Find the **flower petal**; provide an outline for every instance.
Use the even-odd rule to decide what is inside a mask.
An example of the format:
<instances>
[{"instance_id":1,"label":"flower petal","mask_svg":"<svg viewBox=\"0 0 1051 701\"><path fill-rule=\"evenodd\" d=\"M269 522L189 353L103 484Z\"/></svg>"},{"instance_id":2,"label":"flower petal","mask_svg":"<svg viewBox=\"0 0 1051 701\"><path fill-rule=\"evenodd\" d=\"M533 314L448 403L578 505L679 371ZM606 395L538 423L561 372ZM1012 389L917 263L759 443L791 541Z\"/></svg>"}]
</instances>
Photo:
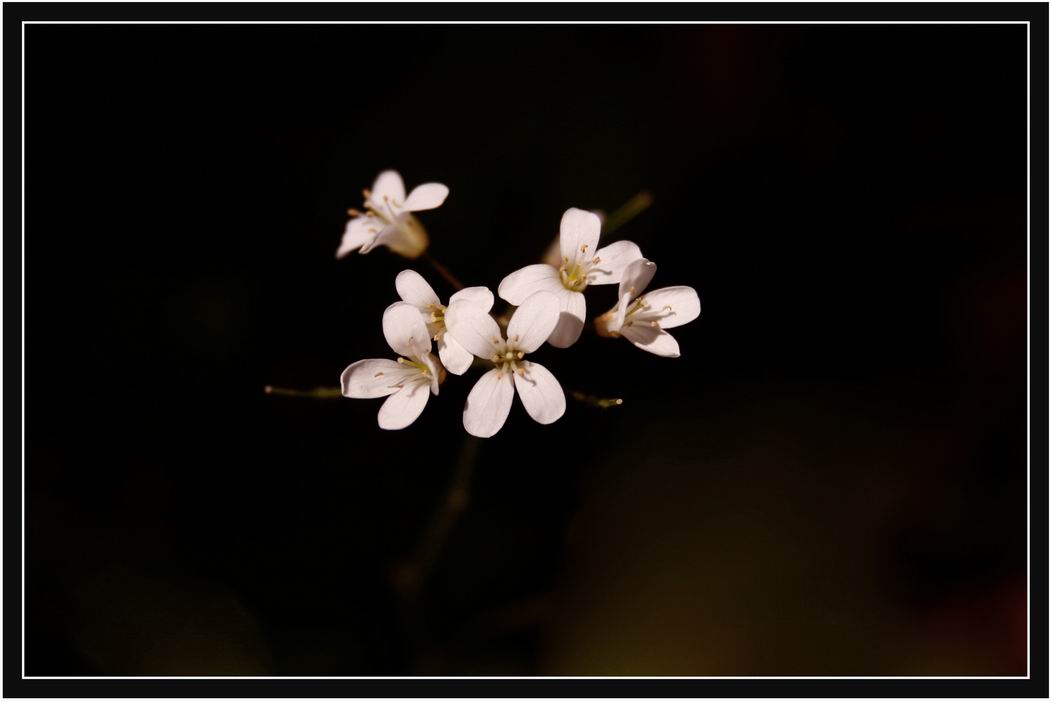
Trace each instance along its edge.
<instances>
[{"instance_id":1,"label":"flower petal","mask_svg":"<svg viewBox=\"0 0 1051 701\"><path fill-rule=\"evenodd\" d=\"M437 208L444 202L448 195L449 191L448 187L439 183L426 183L415 187L405 200L403 205L403 209L409 212L427 210Z\"/></svg>"},{"instance_id":2,"label":"flower petal","mask_svg":"<svg viewBox=\"0 0 1051 701\"><path fill-rule=\"evenodd\" d=\"M550 424L562 417L566 408L566 400L562 387L552 373L543 366L532 362L523 363L525 374L514 373L514 382L523 405L533 419L542 424Z\"/></svg>"},{"instance_id":3,"label":"flower petal","mask_svg":"<svg viewBox=\"0 0 1051 701\"><path fill-rule=\"evenodd\" d=\"M361 246L360 253L364 254L369 252L377 246L383 245L389 248L393 245L398 246L399 242L404 236L396 224L385 224L378 219L374 220L379 226L379 230L371 239Z\"/></svg>"},{"instance_id":4,"label":"flower petal","mask_svg":"<svg viewBox=\"0 0 1051 701\"><path fill-rule=\"evenodd\" d=\"M464 347L447 331L439 336L438 346L439 356L444 367L451 373L457 375L462 375L469 369L474 359L473 354Z\"/></svg>"},{"instance_id":5,"label":"flower petal","mask_svg":"<svg viewBox=\"0 0 1051 701\"><path fill-rule=\"evenodd\" d=\"M621 329L621 334L640 349L665 357L680 357L679 346L676 340L668 333L662 329L645 324L632 324Z\"/></svg>"},{"instance_id":6,"label":"flower petal","mask_svg":"<svg viewBox=\"0 0 1051 701\"><path fill-rule=\"evenodd\" d=\"M440 301L433 289L420 274L412 270L404 270L397 275L395 282L395 287L402 301L409 303L421 310L428 310L433 305L439 305Z\"/></svg>"},{"instance_id":7,"label":"flower petal","mask_svg":"<svg viewBox=\"0 0 1051 701\"><path fill-rule=\"evenodd\" d=\"M598 250L595 255L599 258L599 263L593 266L588 275L588 284L598 285L620 283L626 268L633 262L642 258L642 253L637 245L629 241L617 241Z\"/></svg>"},{"instance_id":8,"label":"flower petal","mask_svg":"<svg viewBox=\"0 0 1051 701\"><path fill-rule=\"evenodd\" d=\"M378 423L381 428L388 430L396 430L405 428L414 422L422 412L427 403L429 394L426 382L419 381L409 383L388 398L381 407L378 414Z\"/></svg>"},{"instance_id":9,"label":"flower petal","mask_svg":"<svg viewBox=\"0 0 1051 701\"><path fill-rule=\"evenodd\" d=\"M529 296L515 311L507 325L507 340L519 349L528 353L534 351L547 340L558 324L561 310L559 297L552 292L540 291Z\"/></svg>"},{"instance_id":10,"label":"flower petal","mask_svg":"<svg viewBox=\"0 0 1051 701\"><path fill-rule=\"evenodd\" d=\"M558 296L560 304L559 322L548 339L549 344L558 348L566 348L572 345L579 339L585 323L586 309L586 302L583 294L561 288L561 292Z\"/></svg>"},{"instance_id":11,"label":"flower petal","mask_svg":"<svg viewBox=\"0 0 1051 701\"><path fill-rule=\"evenodd\" d=\"M687 286L675 286L655 290L645 294L645 301L650 307L641 318L656 318L661 328L673 328L687 323L697 318L701 310L700 300L695 290Z\"/></svg>"},{"instance_id":12,"label":"flower petal","mask_svg":"<svg viewBox=\"0 0 1051 701\"><path fill-rule=\"evenodd\" d=\"M463 288L452 295L449 300L450 304L459 301L467 301L483 308L484 311L489 312L494 304L494 297L491 291L487 287L481 286Z\"/></svg>"},{"instance_id":13,"label":"flower petal","mask_svg":"<svg viewBox=\"0 0 1051 701\"><path fill-rule=\"evenodd\" d=\"M418 358L431 350L431 339L419 310L413 305L403 302L396 302L388 307L383 314L382 323L384 336L392 349L398 354L407 358Z\"/></svg>"},{"instance_id":14,"label":"flower petal","mask_svg":"<svg viewBox=\"0 0 1051 701\"><path fill-rule=\"evenodd\" d=\"M488 438L498 432L505 422L510 410L514 394L514 384L510 373L502 372L494 368L483 375L474 386L468 396L463 413L463 426L468 433L477 437Z\"/></svg>"},{"instance_id":15,"label":"flower petal","mask_svg":"<svg viewBox=\"0 0 1051 701\"><path fill-rule=\"evenodd\" d=\"M341 376L341 388L343 396L351 398L376 398L389 395L399 390L398 385L419 371L388 359L367 359L353 363L344 370Z\"/></svg>"},{"instance_id":16,"label":"flower petal","mask_svg":"<svg viewBox=\"0 0 1051 701\"><path fill-rule=\"evenodd\" d=\"M370 192L370 200L376 209L383 211L389 210L388 200L401 207L406 199L404 185L400 174L393 170L386 170L379 175L375 181Z\"/></svg>"},{"instance_id":17,"label":"flower petal","mask_svg":"<svg viewBox=\"0 0 1051 701\"><path fill-rule=\"evenodd\" d=\"M432 353L427 353L419 356L418 361L426 367L428 372L425 378L429 381L430 390L432 394L436 396L439 394L440 376L440 367L438 359Z\"/></svg>"},{"instance_id":18,"label":"flower petal","mask_svg":"<svg viewBox=\"0 0 1051 701\"><path fill-rule=\"evenodd\" d=\"M506 276L501 282L498 288L498 295L503 299L511 304L518 305L533 293L540 291L556 292L565 289L561 283L558 270L550 265L542 264L533 264L520 269Z\"/></svg>"},{"instance_id":19,"label":"flower petal","mask_svg":"<svg viewBox=\"0 0 1051 701\"><path fill-rule=\"evenodd\" d=\"M618 303L613 317L608 324L608 329L613 332L619 332L624 322L627 310L632 302L643 293L656 271L656 264L641 257L627 266L620 282L618 292Z\"/></svg>"},{"instance_id":20,"label":"flower petal","mask_svg":"<svg viewBox=\"0 0 1051 701\"><path fill-rule=\"evenodd\" d=\"M487 311L469 301L459 300L449 305L445 313L446 335L451 334L454 339L469 352L481 358L490 359L496 348L496 344L503 341L499 326Z\"/></svg>"},{"instance_id":21,"label":"flower petal","mask_svg":"<svg viewBox=\"0 0 1051 701\"><path fill-rule=\"evenodd\" d=\"M656 264L644 258L640 258L631 262L625 269L618 290L618 297L623 299L626 295L632 300L642 295L655 274L656 270Z\"/></svg>"},{"instance_id":22,"label":"flower petal","mask_svg":"<svg viewBox=\"0 0 1051 701\"><path fill-rule=\"evenodd\" d=\"M419 257L427 248L429 241L426 232L412 214L407 212L403 212L392 218L393 222L383 226L372 242L362 247L362 253L368 252L372 248L379 245L387 246L392 252L410 259Z\"/></svg>"},{"instance_id":23,"label":"flower petal","mask_svg":"<svg viewBox=\"0 0 1051 701\"><path fill-rule=\"evenodd\" d=\"M342 239L336 254L336 258L341 258L353 251L362 248L362 253L368 252L369 245L383 227L382 223L370 216L360 216L352 219L348 222Z\"/></svg>"},{"instance_id":24,"label":"flower petal","mask_svg":"<svg viewBox=\"0 0 1051 701\"><path fill-rule=\"evenodd\" d=\"M561 255L570 261L574 261L595 256L601 229L601 220L596 214L577 208L570 208L563 215L560 227L560 243Z\"/></svg>"}]
</instances>

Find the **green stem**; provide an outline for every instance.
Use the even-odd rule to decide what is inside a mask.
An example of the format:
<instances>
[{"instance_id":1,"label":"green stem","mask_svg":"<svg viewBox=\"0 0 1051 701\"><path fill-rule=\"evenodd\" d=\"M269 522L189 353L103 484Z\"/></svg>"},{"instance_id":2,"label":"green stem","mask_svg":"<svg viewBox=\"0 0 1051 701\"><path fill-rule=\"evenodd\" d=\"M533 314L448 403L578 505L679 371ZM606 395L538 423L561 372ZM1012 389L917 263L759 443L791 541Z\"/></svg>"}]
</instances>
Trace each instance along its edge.
<instances>
[{"instance_id":1,"label":"green stem","mask_svg":"<svg viewBox=\"0 0 1051 701\"><path fill-rule=\"evenodd\" d=\"M340 388L336 387L318 387L311 390L302 390L266 385L263 392L268 395L292 397L297 398L320 399L337 399L343 396Z\"/></svg>"},{"instance_id":2,"label":"green stem","mask_svg":"<svg viewBox=\"0 0 1051 701\"><path fill-rule=\"evenodd\" d=\"M652 193L644 190L635 195L616 210L607 218L603 227L603 240L608 243L608 235L621 227L650 207L654 199Z\"/></svg>"},{"instance_id":3,"label":"green stem","mask_svg":"<svg viewBox=\"0 0 1051 701\"><path fill-rule=\"evenodd\" d=\"M430 254L425 252L423 256L432 267L451 285L457 290L463 289L464 285L447 268Z\"/></svg>"},{"instance_id":4,"label":"green stem","mask_svg":"<svg viewBox=\"0 0 1051 701\"><path fill-rule=\"evenodd\" d=\"M462 444L452 482L412 555L395 569L395 585L404 595L416 595L423 586L443 549L454 526L469 504L471 482L477 462L477 457L481 441L474 436L466 435Z\"/></svg>"},{"instance_id":5,"label":"green stem","mask_svg":"<svg viewBox=\"0 0 1051 701\"><path fill-rule=\"evenodd\" d=\"M619 398L604 398L589 394L576 390L570 390L569 393L574 400L579 401L587 405L602 409L607 409L623 405L623 400Z\"/></svg>"}]
</instances>

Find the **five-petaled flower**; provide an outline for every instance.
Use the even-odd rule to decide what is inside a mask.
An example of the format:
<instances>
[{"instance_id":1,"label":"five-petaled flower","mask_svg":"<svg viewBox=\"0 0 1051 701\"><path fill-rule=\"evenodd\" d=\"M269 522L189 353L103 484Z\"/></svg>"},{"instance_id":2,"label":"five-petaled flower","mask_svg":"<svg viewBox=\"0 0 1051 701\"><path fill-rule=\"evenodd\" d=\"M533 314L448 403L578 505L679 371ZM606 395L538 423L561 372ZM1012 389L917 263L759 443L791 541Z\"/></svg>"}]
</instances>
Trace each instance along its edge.
<instances>
[{"instance_id":1,"label":"five-petaled flower","mask_svg":"<svg viewBox=\"0 0 1051 701\"><path fill-rule=\"evenodd\" d=\"M474 356L459 343L449 331L445 322L446 306L442 305L436 293L421 275L411 270L404 270L396 277L395 285L401 299L419 309L431 338L438 343L439 356L444 367L450 372L456 375L462 375L472 364ZM450 305L457 302L469 303L477 306L481 313L488 314L494 303L493 293L487 287L468 287L455 293L449 298Z\"/></svg>"},{"instance_id":2,"label":"five-petaled flower","mask_svg":"<svg viewBox=\"0 0 1051 701\"><path fill-rule=\"evenodd\" d=\"M388 306L383 315L383 333L390 347L400 356L397 360L381 359L367 359L356 362L347 367L341 375L342 395L352 398L371 398L388 397L379 410L378 423L381 428L391 430L406 428L416 420L426 406L429 392L437 396L444 371L431 352L431 337L418 309L411 304L400 302Z\"/></svg>"},{"instance_id":3,"label":"five-petaled flower","mask_svg":"<svg viewBox=\"0 0 1051 701\"><path fill-rule=\"evenodd\" d=\"M562 216L560 231L561 265L557 267L544 263L527 266L505 277L499 285L498 296L516 306L536 292L545 291L555 294L559 302L559 318L557 326L548 341L553 347L568 348L579 339L586 319L586 303L582 291L589 285L620 283L625 267L642 256L639 246L629 241L617 241L598 250L601 222L596 214L572 207Z\"/></svg>"},{"instance_id":4,"label":"five-petaled flower","mask_svg":"<svg viewBox=\"0 0 1051 701\"><path fill-rule=\"evenodd\" d=\"M526 410L533 419L542 424L551 424L563 415L566 407L565 395L556 378L543 366L525 359L526 354L533 352L548 339L559 320L559 300L552 292L537 292L522 301L508 322L506 339L502 336L498 323L477 305L462 301L452 302L444 315L446 324L459 343L473 354L492 363L494 367L480 378L469 393L463 414L463 425L467 432L478 437L489 437L497 433L506 421L516 390Z\"/></svg>"},{"instance_id":5,"label":"five-petaled flower","mask_svg":"<svg viewBox=\"0 0 1051 701\"><path fill-rule=\"evenodd\" d=\"M641 258L628 266L619 285L617 306L594 321L596 330L601 335L616 337L623 336L639 348L655 354L667 357L680 357L678 342L665 330L688 323L699 316L701 308L699 297L693 288L686 286L672 286L642 294L656 272L656 265L650 261Z\"/></svg>"},{"instance_id":6,"label":"five-petaled flower","mask_svg":"<svg viewBox=\"0 0 1051 701\"><path fill-rule=\"evenodd\" d=\"M404 184L400 175L395 170L386 170L378 176L371 190L365 190L364 212L350 209L352 218L347 225L340 245L336 253L338 259L357 249L363 255L378 245L386 246L396 253L408 258L416 258L425 251L429 243L426 231L412 213L439 207L447 197L449 188L441 183L426 183L418 186L406 197Z\"/></svg>"}]
</instances>

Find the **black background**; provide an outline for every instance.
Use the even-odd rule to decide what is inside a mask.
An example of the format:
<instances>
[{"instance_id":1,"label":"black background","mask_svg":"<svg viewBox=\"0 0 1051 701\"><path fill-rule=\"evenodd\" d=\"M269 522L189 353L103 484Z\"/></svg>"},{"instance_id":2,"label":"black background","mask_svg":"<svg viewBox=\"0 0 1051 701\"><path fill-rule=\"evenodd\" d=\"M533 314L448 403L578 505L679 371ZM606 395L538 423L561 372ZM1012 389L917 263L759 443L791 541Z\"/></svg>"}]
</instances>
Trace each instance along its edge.
<instances>
[{"instance_id":1,"label":"black background","mask_svg":"<svg viewBox=\"0 0 1051 701\"><path fill-rule=\"evenodd\" d=\"M531 675L1025 674L1026 640L1026 38L1024 26L384 27L315 26L27 27L25 36L26 670L27 674ZM400 594L393 573L417 545L452 478L464 438L459 412L476 374L449 380L411 429L387 434L374 425L379 401L268 398L262 386L331 387L352 360L390 355L378 325L398 271L415 266L445 298L450 291L426 265L378 252L334 260L347 209L383 168L399 168L409 186L436 179L452 189L444 207L423 214L435 254L469 284L490 285L541 255L567 206L613 210L641 189L654 193L654 206L614 234L637 242L659 268L653 287L689 283L702 297L702 318L676 331L684 355L670 361L591 335L569 350L545 348L537 356L567 387L626 400L608 412L574 403L556 425L539 427L516 405L503 431L481 445L470 500L418 597ZM612 305L612 288L588 290L590 312Z\"/></svg>"}]
</instances>

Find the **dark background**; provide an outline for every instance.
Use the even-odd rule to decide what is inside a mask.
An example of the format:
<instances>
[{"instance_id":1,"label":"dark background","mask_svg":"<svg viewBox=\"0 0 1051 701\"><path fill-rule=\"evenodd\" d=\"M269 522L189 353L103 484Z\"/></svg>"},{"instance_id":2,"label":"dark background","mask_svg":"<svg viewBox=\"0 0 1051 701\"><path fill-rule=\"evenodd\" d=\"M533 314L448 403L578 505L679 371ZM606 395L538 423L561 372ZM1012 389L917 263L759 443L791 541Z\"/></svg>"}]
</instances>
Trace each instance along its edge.
<instances>
[{"instance_id":1,"label":"dark background","mask_svg":"<svg viewBox=\"0 0 1051 701\"><path fill-rule=\"evenodd\" d=\"M35 26L25 29L26 213L26 672L31 675L110 674L407 675L1012 675L1026 672L1026 39L1025 26L723 26L665 27ZM331 387L352 360L390 356L379 327L398 270L418 268L445 298L451 290L425 265L379 251L335 261L347 210L382 168L398 168L409 185L440 180L452 190L443 208L422 214L435 254L469 284L489 285L542 254L567 206L613 210L640 190L654 193L654 205L614 234L635 241L659 267L653 286L692 284L702 297L702 318L675 331L684 353L674 361L591 335L567 351L545 347L536 356L569 388L626 400L607 412L572 401L563 420L541 428L516 404L503 431L480 444L468 502L419 587L407 589L403 575L454 475L464 442L460 411L477 373L448 380L413 427L389 434L374 425L380 402L266 397L263 386ZM604 312L615 296L610 287L588 290L589 312Z\"/></svg>"}]
</instances>

